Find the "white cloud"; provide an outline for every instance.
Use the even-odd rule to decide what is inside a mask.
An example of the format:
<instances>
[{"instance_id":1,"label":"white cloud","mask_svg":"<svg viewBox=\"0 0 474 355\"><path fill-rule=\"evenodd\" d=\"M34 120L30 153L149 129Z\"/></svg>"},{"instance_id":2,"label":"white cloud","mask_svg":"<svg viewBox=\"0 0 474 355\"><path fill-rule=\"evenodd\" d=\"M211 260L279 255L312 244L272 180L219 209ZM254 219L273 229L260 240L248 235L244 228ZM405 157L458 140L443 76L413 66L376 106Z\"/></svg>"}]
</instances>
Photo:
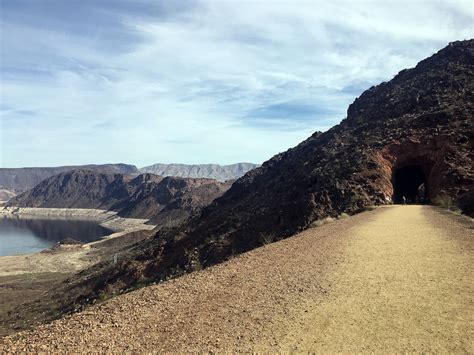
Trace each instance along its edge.
<instances>
[{"instance_id":1,"label":"white cloud","mask_svg":"<svg viewBox=\"0 0 474 355\"><path fill-rule=\"evenodd\" d=\"M2 111L1 166L46 165L111 162L131 162L141 166L157 162L207 162L230 163L238 161L261 162L303 140L315 130L326 129L343 118L348 104L365 88L391 77L403 68L412 66L453 40L473 37L474 10L469 2L453 1L393 2L389 1L353 2L346 1L326 2L236 2L208 1L163 18L135 12L131 15L111 9L101 9L102 17L115 19L114 26L97 23L98 29L92 37L75 30L65 30L60 27L3 21L2 52L1 104L8 108ZM301 103L305 116L300 118L297 108L286 119L264 116L273 112L272 107L294 108L296 103ZM307 107L314 108L314 119L305 115ZM120 29L116 38L110 39L118 25Z\"/></svg>"}]
</instances>

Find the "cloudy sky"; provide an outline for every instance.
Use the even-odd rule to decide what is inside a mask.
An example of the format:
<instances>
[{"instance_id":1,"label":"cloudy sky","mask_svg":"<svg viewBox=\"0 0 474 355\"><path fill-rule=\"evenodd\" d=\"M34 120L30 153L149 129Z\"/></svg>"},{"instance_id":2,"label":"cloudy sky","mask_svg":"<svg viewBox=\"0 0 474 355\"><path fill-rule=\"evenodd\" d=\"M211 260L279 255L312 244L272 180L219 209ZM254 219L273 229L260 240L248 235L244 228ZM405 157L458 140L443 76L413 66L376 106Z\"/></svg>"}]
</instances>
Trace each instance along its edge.
<instances>
[{"instance_id":1,"label":"cloudy sky","mask_svg":"<svg viewBox=\"0 0 474 355\"><path fill-rule=\"evenodd\" d=\"M263 162L275 154L295 145L317 130L326 130L345 117L347 106L363 91L373 85L390 79L399 71L434 53L451 41L474 37L474 2L458 0L436 1L271 1L65 0L0 0L1 45L0 128L0 167L9 167L118 162L125 162L142 166L158 162L205 163Z\"/></svg>"}]
</instances>

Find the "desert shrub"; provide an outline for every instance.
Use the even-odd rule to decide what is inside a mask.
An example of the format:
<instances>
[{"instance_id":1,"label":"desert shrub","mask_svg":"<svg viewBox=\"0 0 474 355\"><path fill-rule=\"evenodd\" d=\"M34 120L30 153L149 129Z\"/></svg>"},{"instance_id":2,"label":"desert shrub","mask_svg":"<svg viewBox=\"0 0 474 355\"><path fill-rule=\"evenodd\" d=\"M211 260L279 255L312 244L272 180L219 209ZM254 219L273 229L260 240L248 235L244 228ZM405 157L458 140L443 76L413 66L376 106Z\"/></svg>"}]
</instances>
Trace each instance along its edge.
<instances>
[{"instance_id":1,"label":"desert shrub","mask_svg":"<svg viewBox=\"0 0 474 355\"><path fill-rule=\"evenodd\" d=\"M273 234L269 234L261 233L259 235L259 239L263 246L264 245L269 244L273 242L275 240L275 236Z\"/></svg>"},{"instance_id":2,"label":"desert shrub","mask_svg":"<svg viewBox=\"0 0 474 355\"><path fill-rule=\"evenodd\" d=\"M439 207L443 208L448 209L454 212L461 212L461 211L454 201L450 196L444 195L439 195L432 199L432 204Z\"/></svg>"},{"instance_id":3,"label":"desert shrub","mask_svg":"<svg viewBox=\"0 0 474 355\"><path fill-rule=\"evenodd\" d=\"M311 227L318 227L331 222L334 221L334 218L331 217L327 217L325 218L313 221L310 226Z\"/></svg>"},{"instance_id":4,"label":"desert shrub","mask_svg":"<svg viewBox=\"0 0 474 355\"><path fill-rule=\"evenodd\" d=\"M195 271L202 270L203 268L203 267L199 258L196 258L192 260L190 264L192 270Z\"/></svg>"}]
</instances>

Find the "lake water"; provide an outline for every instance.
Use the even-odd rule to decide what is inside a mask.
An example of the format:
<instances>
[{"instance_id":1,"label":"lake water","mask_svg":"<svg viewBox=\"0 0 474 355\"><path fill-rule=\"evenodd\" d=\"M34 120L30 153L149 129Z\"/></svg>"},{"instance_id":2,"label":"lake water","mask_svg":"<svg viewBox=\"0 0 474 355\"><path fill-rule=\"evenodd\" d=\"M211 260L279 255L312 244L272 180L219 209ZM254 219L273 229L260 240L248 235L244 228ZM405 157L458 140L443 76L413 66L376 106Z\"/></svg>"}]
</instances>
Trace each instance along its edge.
<instances>
[{"instance_id":1,"label":"lake water","mask_svg":"<svg viewBox=\"0 0 474 355\"><path fill-rule=\"evenodd\" d=\"M113 232L93 222L73 220L53 220L31 219L8 218L0 217L0 256L34 253L50 247L54 245L59 241L69 238L85 243L97 240L104 236Z\"/></svg>"}]
</instances>

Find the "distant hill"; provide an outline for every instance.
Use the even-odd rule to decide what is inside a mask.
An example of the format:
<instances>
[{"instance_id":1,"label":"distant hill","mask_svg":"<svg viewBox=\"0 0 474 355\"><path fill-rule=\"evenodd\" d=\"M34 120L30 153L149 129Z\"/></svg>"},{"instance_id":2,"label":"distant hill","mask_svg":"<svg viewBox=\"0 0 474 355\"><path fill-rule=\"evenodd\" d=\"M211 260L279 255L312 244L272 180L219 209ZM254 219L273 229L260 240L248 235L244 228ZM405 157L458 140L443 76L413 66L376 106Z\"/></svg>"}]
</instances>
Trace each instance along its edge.
<instances>
[{"instance_id":1,"label":"distant hill","mask_svg":"<svg viewBox=\"0 0 474 355\"><path fill-rule=\"evenodd\" d=\"M0 188L1 188L15 192L21 192L29 189L35 186L43 180L63 172L78 169L86 169L104 173L137 174L138 170L135 165L122 164L117 164L88 165L76 166L43 167L8 168L0 168Z\"/></svg>"},{"instance_id":2,"label":"distant hill","mask_svg":"<svg viewBox=\"0 0 474 355\"><path fill-rule=\"evenodd\" d=\"M210 179L199 179L172 177L163 177L147 173L139 175L133 178L129 175L104 173L90 170L81 169L64 172L44 180L32 189L10 200L6 206L53 208L93 208L117 211L122 217L141 218L150 219L160 225L173 225L209 204L216 198L220 196L230 187L230 183L223 183Z\"/></svg>"},{"instance_id":3,"label":"distant hill","mask_svg":"<svg viewBox=\"0 0 474 355\"><path fill-rule=\"evenodd\" d=\"M257 164L243 162L229 165L207 164L194 165L178 164L156 164L141 168L140 171L144 173L151 173L163 176L173 176L191 178L208 178L223 181L231 180L239 178L258 166Z\"/></svg>"},{"instance_id":4,"label":"distant hill","mask_svg":"<svg viewBox=\"0 0 474 355\"><path fill-rule=\"evenodd\" d=\"M415 202L437 202L445 207L456 206L465 214L474 215L474 40L453 42L412 69L403 70L391 80L368 89L349 106L346 118L339 124L324 133L317 132L295 147L277 155L237 180L227 192L186 222L175 228L160 230L154 237L138 243L116 264L104 263L83 271L75 280L48 295L48 299L61 299L67 291L71 298L61 303L61 310L72 310L90 303L95 299L113 295L147 283L158 282L213 265L270 242L287 238L326 219L356 213L372 206L389 204L404 196ZM394 220L387 228L397 228L400 221ZM320 241L314 238L315 245Z\"/></svg>"},{"instance_id":5,"label":"distant hill","mask_svg":"<svg viewBox=\"0 0 474 355\"><path fill-rule=\"evenodd\" d=\"M102 274L96 271L86 282L90 292L78 297L79 287L75 291L75 302L80 299L85 303L105 292L119 292L142 282L158 281L225 261L238 254L270 242L287 238L329 217L335 218L343 214L353 214L375 205L382 205L400 201L400 196L408 197L408 201L437 203L443 206L456 206L464 213L474 216L474 119L474 40L453 43L411 69L403 70L391 80L368 89L349 106L346 119L326 132L317 132L295 147L275 156L237 180L227 192L185 223L174 229L159 231L154 238L143 242L131 251L129 259L111 269L104 268ZM394 220L394 229L399 221Z\"/></svg>"}]
</instances>

